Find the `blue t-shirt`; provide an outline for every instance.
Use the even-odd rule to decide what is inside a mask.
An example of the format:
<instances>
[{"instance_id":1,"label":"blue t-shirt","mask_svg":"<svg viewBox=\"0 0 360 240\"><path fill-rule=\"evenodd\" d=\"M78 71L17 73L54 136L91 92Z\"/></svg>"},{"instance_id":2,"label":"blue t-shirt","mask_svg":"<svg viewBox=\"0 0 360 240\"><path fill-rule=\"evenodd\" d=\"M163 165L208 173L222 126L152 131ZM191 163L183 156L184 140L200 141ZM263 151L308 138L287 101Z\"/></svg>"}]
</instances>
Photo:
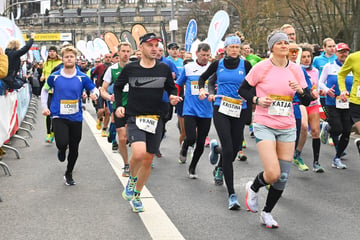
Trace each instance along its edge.
<instances>
[{"instance_id":1,"label":"blue t-shirt","mask_svg":"<svg viewBox=\"0 0 360 240\"><path fill-rule=\"evenodd\" d=\"M175 61L171 56L168 56L167 59L173 62L178 70L179 73L181 73L184 67L183 64L183 59L179 58L178 57Z\"/></svg>"},{"instance_id":2,"label":"blue t-shirt","mask_svg":"<svg viewBox=\"0 0 360 240\"><path fill-rule=\"evenodd\" d=\"M245 64L244 60L240 59L237 69L227 69L224 65L223 58L219 62L218 67L216 72L217 80L216 79L217 87L217 95L220 97L216 97L215 100L214 105L219 106L222 98L222 96L230 97L236 99L240 99L238 92L240 86L244 80L246 75ZM242 109L246 109L247 107L246 102L243 98Z\"/></svg>"},{"instance_id":3,"label":"blue t-shirt","mask_svg":"<svg viewBox=\"0 0 360 240\"><path fill-rule=\"evenodd\" d=\"M54 118L61 118L79 122L83 120L82 111L82 94L84 88L90 91L97 87L95 85L91 80L86 74L78 70L77 69L75 75L69 78L61 75L61 70L59 70L50 75L47 80L48 85L55 90L54 91L50 107L51 117Z\"/></svg>"},{"instance_id":4,"label":"blue t-shirt","mask_svg":"<svg viewBox=\"0 0 360 240\"><path fill-rule=\"evenodd\" d=\"M318 69L319 71L319 76L320 76L324 66L325 66L325 64L334 62L337 58L335 54L334 54L330 57L326 57L325 54L325 52L323 52L320 54L321 55L314 58L312 66Z\"/></svg>"},{"instance_id":5,"label":"blue t-shirt","mask_svg":"<svg viewBox=\"0 0 360 240\"><path fill-rule=\"evenodd\" d=\"M187 115L194 116L202 118L212 118L213 112L212 103L206 99L202 100L199 99L199 89L198 80L201 74L207 70L209 63L203 66L200 65L196 62L192 62L185 65L183 70L179 78L176 82L179 86L183 86L185 84L186 87L185 92L185 97L183 111L183 116Z\"/></svg>"}]
</instances>

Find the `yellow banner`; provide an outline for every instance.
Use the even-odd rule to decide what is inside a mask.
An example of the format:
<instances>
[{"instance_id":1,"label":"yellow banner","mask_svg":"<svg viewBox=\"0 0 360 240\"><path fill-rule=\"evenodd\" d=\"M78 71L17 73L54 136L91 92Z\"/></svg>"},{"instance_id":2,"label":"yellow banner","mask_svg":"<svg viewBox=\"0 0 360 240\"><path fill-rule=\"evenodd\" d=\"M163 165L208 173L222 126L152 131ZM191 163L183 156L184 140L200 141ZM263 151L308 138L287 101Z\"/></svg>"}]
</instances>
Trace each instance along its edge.
<instances>
[{"instance_id":1,"label":"yellow banner","mask_svg":"<svg viewBox=\"0 0 360 240\"><path fill-rule=\"evenodd\" d=\"M59 33L37 33L34 40L37 41L60 41L61 39L61 34ZM25 41L27 41L29 40L26 35L27 34L23 34L23 37Z\"/></svg>"}]
</instances>

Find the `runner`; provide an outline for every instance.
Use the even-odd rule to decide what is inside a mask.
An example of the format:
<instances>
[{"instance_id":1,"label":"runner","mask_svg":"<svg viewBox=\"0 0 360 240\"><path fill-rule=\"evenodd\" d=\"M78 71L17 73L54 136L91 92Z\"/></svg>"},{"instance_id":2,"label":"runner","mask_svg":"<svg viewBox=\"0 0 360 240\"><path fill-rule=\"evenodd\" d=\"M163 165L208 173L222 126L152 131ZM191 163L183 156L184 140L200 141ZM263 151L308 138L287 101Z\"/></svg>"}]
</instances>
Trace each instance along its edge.
<instances>
[{"instance_id":1,"label":"runner","mask_svg":"<svg viewBox=\"0 0 360 240\"><path fill-rule=\"evenodd\" d=\"M150 174L152 161L155 153L159 147L163 125L162 120L159 116L164 113L160 107L164 89L169 93L170 104L174 105L183 99L175 95L177 91L172 77L170 69L166 64L158 62L156 59L158 48L158 42L162 40L153 33L148 33L140 37L140 43L139 48L142 54L141 61L127 63L115 83L114 88L116 107L116 115L120 118L125 116L125 109L122 105L122 93L124 87L128 82L129 86L128 101L126 111L127 119L127 133L128 139L131 144L132 153L130 159L130 175L126 186L122 194L123 198L132 202L133 212L143 212L144 208L140 198L140 194Z\"/></svg>"},{"instance_id":2,"label":"runner","mask_svg":"<svg viewBox=\"0 0 360 240\"><path fill-rule=\"evenodd\" d=\"M205 140L210 129L211 125L212 111L212 104L208 101L203 101L205 97L199 100L199 83L198 85L199 76L209 67L210 47L207 43L204 43L199 44L196 52L197 60L194 62L189 63L185 65L183 71L180 75L180 77L175 83L180 87L185 86L185 94L183 110L185 129L186 136L182 145L179 157L179 163L185 164L188 150L188 147L196 145L193 154L191 162L188 169L188 177L192 179L197 179L196 170L197 164L204 150Z\"/></svg>"},{"instance_id":3,"label":"runner","mask_svg":"<svg viewBox=\"0 0 360 240\"><path fill-rule=\"evenodd\" d=\"M118 53L120 60L119 62L109 67L106 71L104 75L103 80L104 80L100 89L101 95L104 99L113 103L110 108L112 108L111 115L112 121L115 125L118 138L118 147L119 151L124 163L124 166L122 176L125 177L129 177L130 173L130 170L128 158L128 152L126 144L127 140L126 131L126 117L119 118L115 115L113 111L115 108L115 98L113 92L113 84L116 80L120 74L125 65L129 62L129 57L132 49L130 44L126 42L121 42L118 47L119 50ZM123 89L122 98L122 105L125 109L127 104L128 90L128 85ZM108 91L111 93L109 95Z\"/></svg>"},{"instance_id":4,"label":"runner","mask_svg":"<svg viewBox=\"0 0 360 240\"><path fill-rule=\"evenodd\" d=\"M335 54L337 58L333 63L329 63L324 66L320 79L320 87L326 94L326 107L328 114L328 122L330 126L330 135L333 140L336 154L332 162L332 167L339 169L347 169L346 165L342 163L341 159L345 154L345 150L348 144L353 123L351 120L348 98L344 103L340 98L340 94L337 75L349 54L350 50L347 44L343 43L337 44ZM353 76L351 72L346 77L346 90L350 92L353 81Z\"/></svg>"},{"instance_id":5,"label":"runner","mask_svg":"<svg viewBox=\"0 0 360 240\"><path fill-rule=\"evenodd\" d=\"M248 110L248 104L239 97L237 91L244 80L246 75L251 70L251 63L245 60L240 58L240 47L241 41L239 37L234 35L226 36L224 47L225 45L226 57L223 59L214 61L209 67L207 71L202 74L199 79L200 95L200 99L204 99L208 93L204 90L204 84L206 79L215 74L213 80L209 80L209 101L214 101L214 106L213 119L218 136L220 140L222 151L218 149L216 140L211 140L211 163L216 164L218 158L218 154L221 153L220 161L214 171L214 178L215 184L222 185L224 176L228 192L229 210L235 210L241 208L234 190L233 167L233 162L237 155L238 151L241 147L245 123L251 120L251 108ZM217 92L215 96L215 87L217 84Z\"/></svg>"},{"instance_id":6,"label":"runner","mask_svg":"<svg viewBox=\"0 0 360 240\"><path fill-rule=\"evenodd\" d=\"M95 100L100 95L96 87L88 76L76 69L75 64L77 51L73 46L69 46L62 49L61 54L64 65L62 69L54 73L47 79L47 83L52 90L53 88L53 96L49 110L47 103L48 101L48 90L43 88L41 97L43 110L42 114L46 116L51 116L53 121L56 145L58 149L57 157L59 161L64 162L66 158L66 153L67 147L69 151L67 159L68 161L67 168L64 177L66 186L74 185L77 183L73 180L72 173L78 157L78 151L82 133L82 94L84 88L90 91L90 99Z\"/></svg>"},{"instance_id":7,"label":"runner","mask_svg":"<svg viewBox=\"0 0 360 240\"><path fill-rule=\"evenodd\" d=\"M271 212L281 196L287 181L292 163L292 155L295 147L296 131L296 126L292 106L292 101L295 93L299 93L300 99L302 99L307 106L310 102L310 97L301 67L289 61L287 58L289 50L289 43L288 36L283 31L274 31L269 35L267 40L269 49L272 53L271 58L263 61L254 66L239 89L239 94L247 99L248 102L252 102L257 105L254 117L254 131L260 157L265 171L259 173L254 180L246 183L246 197L245 202L248 209L252 212L258 212L258 192L261 187L271 184L268 194L265 206L261 213L260 218L261 223L265 224L267 228L277 228L278 224L272 217ZM252 87L256 87L256 96L253 95L250 90Z\"/></svg>"}]
</instances>

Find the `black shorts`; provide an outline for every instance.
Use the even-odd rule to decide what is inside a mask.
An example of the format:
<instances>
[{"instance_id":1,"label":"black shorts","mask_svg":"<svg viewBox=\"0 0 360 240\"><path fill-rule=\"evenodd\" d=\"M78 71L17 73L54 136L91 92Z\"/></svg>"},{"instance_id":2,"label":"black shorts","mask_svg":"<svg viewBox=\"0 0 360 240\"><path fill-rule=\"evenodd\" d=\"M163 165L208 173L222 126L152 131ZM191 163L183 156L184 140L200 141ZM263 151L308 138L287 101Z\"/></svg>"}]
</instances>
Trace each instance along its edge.
<instances>
[{"instance_id":1,"label":"black shorts","mask_svg":"<svg viewBox=\"0 0 360 240\"><path fill-rule=\"evenodd\" d=\"M114 113L114 117L115 125L117 129L120 128L125 127L126 123L127 123L127 119L128 117L126 115L122 118L118 118L115 113L114 111L113 115Z\"/></svg>"},{"instance_id":2,"label":"black shorts","mask_svg":"<svg viewBox=\"0 0 360 240\"><path fill-rule=\"evenodd\" d=\"M183 117L183 107L184 101L182 101L178 103L177 104L175 108L175 112L176 112L178 116Z\"/></svg>"},{"instance_id":3,"label":"black shorts","mask_svg":"<svg viewBox=\"0 0 360 240\"><path fill-rule=\"evenodd\" d=\"M100 96L99 96L97 100L97 104L96 111L98 111L100 109L104 109L106 105L104 104L106 104L106 100Z\"/></svg>"},{"instance_id":4,"label":"black shorts","mask_svg":"<svg viewBox=\"0 0 360 240\"><path fill-rule=\"evenodd\" d=\"M331 131L335 134L347 133L351 131L352 125L352 123L349 109L338 109L334 106L326 106L328 113L328 122L331 128L330 132Z\"/></svg>"},{"instance_id":5,"label":"black shorts","mask_svg":"<svg viewBox=\"0 0 360 240\"><path fill-rule=\"evenodd\" d=\"M127 120L127 136L128 140L130 143L139 142L145 142L146 144L146 151L151 154L154 154L158 151L160 144L162 136L163 128L163 121L160 117L159 119L155 133L156 134L149 133L138 128L135 122L136 118L133 116L129 116Z\"/></svg>"},{"instance_id":6,"label":"black shorts","mask_svg":"<svg viewBox=\"0 0 360 240\"><path fill-rule=\"evenodd\" d=\"M351 118L354 124L355 123L356 123L360 121L360 105L352 103L349 104L350 108L350 112Z\"/></svg>"}]
</instances>

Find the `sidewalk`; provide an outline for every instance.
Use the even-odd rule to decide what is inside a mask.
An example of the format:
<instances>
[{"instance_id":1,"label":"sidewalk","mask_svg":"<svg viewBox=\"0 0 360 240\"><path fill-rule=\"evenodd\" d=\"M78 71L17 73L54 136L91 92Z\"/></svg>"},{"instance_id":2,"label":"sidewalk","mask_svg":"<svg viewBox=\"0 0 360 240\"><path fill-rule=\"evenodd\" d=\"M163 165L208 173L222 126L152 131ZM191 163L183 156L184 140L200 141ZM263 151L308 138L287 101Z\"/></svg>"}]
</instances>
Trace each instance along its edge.
<instances>
[{"instance_id":1,"label":"sidewalk","mask_svg":"<svg viewBox=\"0 0 360 240\"><path fill-rule=\"evenodd\" d=\"M22 158L17 160L14 153L9 150L2 160L9 165L12 176L5 176L1 170L0 179L1 184L0 195L3 201L0 205L0 221L3 225L0 229L0 237L6 239L29 239L33 240L54 239L151 239L138 215L129 210L130 205L120 197L123 188L113 170L103 154L85 122L83 124L82 140L80 144L79 157L73 175L77 185L73 186L66 186L63 179L66 163L61 163L57 160L55 143L49 144L45 143L45 119L41 114L40 108L37 114L37 121L32 132L33 138L28 139L31 147L26 147L22 141L14 140L13 144L18 148L21 153Z\"/></svg>"}]
</instances>

